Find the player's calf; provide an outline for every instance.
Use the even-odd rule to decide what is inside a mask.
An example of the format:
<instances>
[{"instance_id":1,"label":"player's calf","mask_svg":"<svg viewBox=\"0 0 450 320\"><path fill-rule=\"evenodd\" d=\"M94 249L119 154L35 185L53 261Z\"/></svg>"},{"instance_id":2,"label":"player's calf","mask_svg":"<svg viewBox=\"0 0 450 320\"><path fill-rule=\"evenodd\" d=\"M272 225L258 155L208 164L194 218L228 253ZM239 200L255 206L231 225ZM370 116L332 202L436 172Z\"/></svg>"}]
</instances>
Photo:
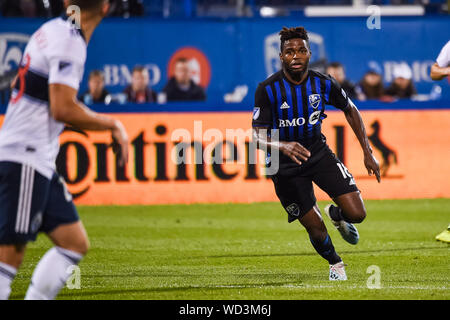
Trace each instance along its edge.
<instances>
[{"instance_id":1,"label":"player's calf","mask_svg":"<svg viewBox=\"0 0 450 320\"><path fill-rule=\"evenodd\" d=\"M20 266L23 260L25 249L25 245L0 245L0 300L8 300L11 290L11 284L14 279L18 269Z\"/></svg>"},{"instance_id":2,"label":"player's calf","mask_svg":"<svg viewBox=\"0 0 450 320\"><path fill-rule=\"evenodd\" d=\"M73 223L62 225L58 227L48 234L55 246L47 252L39 262L33 274L31 283L28 289L25 300L53 300L59 292L64 286L70 275L68 271L70 267L79 263L88 250L89 246L87 235L81 221Z\"/></svg>"}]
</instances>

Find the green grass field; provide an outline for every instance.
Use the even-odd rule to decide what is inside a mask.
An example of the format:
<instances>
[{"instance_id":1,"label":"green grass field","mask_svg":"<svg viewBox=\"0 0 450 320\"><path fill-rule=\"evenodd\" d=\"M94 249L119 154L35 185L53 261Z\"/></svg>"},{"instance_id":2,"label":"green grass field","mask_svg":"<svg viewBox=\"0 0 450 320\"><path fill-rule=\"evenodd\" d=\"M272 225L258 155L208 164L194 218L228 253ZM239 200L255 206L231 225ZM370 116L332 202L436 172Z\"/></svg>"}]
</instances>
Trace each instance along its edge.
<instances>
[{"instance_id":1,"label":"green grass field","mask_svg":"<svg viewBox=\"0 0 450 320\"><path fill-rule=\"evenodd\" d=\"M278 203L206 205L130 206L79 207L80 215L90 236L91 250L81 264L81 289L64 289L57 298L67 299L252 299L450 299L450 245L434 240L435 235L445 229L450 221L450 199L430 200L366 201L368 218L358 227L361 239L356 247L343 241L328 219L324 219L337 251L348 265L346 269L349 280L345 282L328 282L328 264L312 248L306 232L299 223L288 224L286 215ZM44 235L40 235L37 241L29 245L24 263L13 284L11 298L20 300L24 297L34 267L40 258L51 245ZM371 274L367 273L367 268L373 264L380 268L380 289L369 289L366 283ZM321 211L327 203L320 203Z\"/></svg>"}]
</instances>

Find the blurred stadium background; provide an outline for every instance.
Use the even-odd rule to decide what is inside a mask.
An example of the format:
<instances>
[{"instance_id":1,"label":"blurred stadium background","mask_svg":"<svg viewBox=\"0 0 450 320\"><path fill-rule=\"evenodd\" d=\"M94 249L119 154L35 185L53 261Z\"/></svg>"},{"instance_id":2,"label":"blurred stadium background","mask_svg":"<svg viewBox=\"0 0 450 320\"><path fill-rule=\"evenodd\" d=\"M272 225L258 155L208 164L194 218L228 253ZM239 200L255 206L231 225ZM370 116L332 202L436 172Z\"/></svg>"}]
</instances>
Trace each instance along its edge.
<instances>
[{"instance_id":1,"label":"blurred stadium background","mask_svg":"<svg viewBox=\"0 0 450 320\"><path fill-rule=\"evenodd\" d=\"M322 127L329 144L354 175L365 199L378 200L369 203L375 216L362 230L369 239L362 246L364 253L348 247L346 253L357 267L360 298L434 298L449 298L448 277L448 247L433 242L434 235L443 230L450 220L448 200L431 200L450 197L450 78L432 82L429 75L431 66L450 37L449 1L440 0L275 0L213 0L123 0L114 2L114 11L96 30L88 46L88 56L80 94L89 90L89 73L100 69L108 97L99 104L80 96L94 110L115 114L127 127L132 145L130 163L125 167L118 166L111 149L108 135L67 130L61 136L61 150L57 164L78 204L93 244L93 251L83 264L88 270L88 292L84 298L247 298L308 298L297 293L319 289L312 298L338 298L311 284L319 275L297 279L291 266L278 265L277 274L263 271L275 264L259 265L259 261L279 250L278 258L286 257L301 266L301 259L308 259L308 265L300 268L306 274L321 258L297 257L313 252L304 235L300 247L287 238L278 239L278 232L294 232L285 223L282 208L278 205L271 181L247 160L253 155L248 136L242 144L225 138L226 129L250 129L255 86L279 68L279 30L284 26L304 26L310 33L312 52L312 68L325 72L329 63L338 62L344 67L348 87L354 90L354 100L361 111L377 157L384 166L381 186L367 176L358 144L342 114L330 109ZM10 95L9 84L16 72L29 37L45 20L63 13L62 0L0 0L0 125ZM113 239L110 229L126 234L128 225L144 238L130 240L130 246L149 248L161 261L148 260L149 270L135 263L133 280L120 278L121 265L133 258L128 255L117 259L113 268L105 270L110 251L127 244ZM164 89L174 72L179 57L187 59L191 78L207 95L203 101L169 101ZM232 160L225 164L204 163L215 154L210 150L201 164L174 164L171 157L177 139L173 134L182 127L194 138L186 156L191 159L198 157L197 142L202 152L211 141L215 150L224 150L223 157ZM370 264L392 265L387 274L391 291L386 296L364 292L365 268ZM147 69L146 86L156 94L153 102L135 103L123 92L132 82L134 69L137 64ZM17 290L25 290L32 266L47 244L41 237L30 249L31 253L16 285ZM367 72L381 76L384 93L375 98L364 95L362 80ZM386 93L398 75L408 80L415 89L406 97ZM111 207L107 205L170 205L195 203L232 203L237 205L198 206L130 207L129 221L117 214L127 215L125 207ZM260 286L277 287L282 281L306 283L304 287L284 288L279 295L268 294ZM178 259L186 243L190 243L187 254L204 262L201 270L191 266L192 260ZM269 223L269 213L265 213L262 228L254 211L262 210L267 200L274 221ZM101 271L114 279L111 291L102 292ZM225 135L221 140L206 140L204 134L207 129L217 129ZM265 274L245 282L241 264L248 264L250 272ZM217 269L234 262L233 272L220 279ZM398 281L395 267L405 268L417 257L409 272ZM354 298L355 281L343 289L348 292L341 298ZM201 249L210 246L209 240L223 242L210 248L206 257ZM148 272L149 290L137 274ZM382 202L387 199L424 199L410 202ZM71 291L62 296L76 299L78 293ZM433 276L423 271L428 265L435 269ZM318 200L327 200L326 195L317 189ZM193 278L175 276L178 269ZM231 254L224 263L221 250ZM221 235L228 227L236 233ZM154 233L145 237L146 225ZM265 237L246 239L261 232ZM250 207L241 208L237 203L250 203ZM372 15L380 9L380 21ZM224 285L217 296L216 285ZM216 276L200 279L209 272ZM108 226L109 213L115 217ZM178 286L180 291L163 289ZM209 227L219 233L208 234ZM247 218L245 227L238 221ZM150 274L160 274L153 281ZM341 248L347 245L336 239ZM402 253L395 258L395 249ZM133 292L134 285L142 289Z\"/></svg>"}]
</instances>

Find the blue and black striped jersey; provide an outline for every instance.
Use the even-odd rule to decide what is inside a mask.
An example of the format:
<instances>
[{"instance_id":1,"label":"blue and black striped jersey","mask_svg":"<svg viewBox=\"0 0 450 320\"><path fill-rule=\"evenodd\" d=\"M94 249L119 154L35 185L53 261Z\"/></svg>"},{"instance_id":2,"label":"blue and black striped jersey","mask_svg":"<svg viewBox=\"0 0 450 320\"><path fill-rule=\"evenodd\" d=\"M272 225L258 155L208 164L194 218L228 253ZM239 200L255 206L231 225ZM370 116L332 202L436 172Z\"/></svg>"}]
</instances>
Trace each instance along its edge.
<instances>
[{"instance_id":1,"label":"blue and black striped jersey","mask_svg":"<svg viewBox=\"0 0 450 320\"><path fill-rule=\"evenodd\" d=\"M302 83L297 85L292 83L284 76L283 71L277 72L258 85L255 95L255 104L253 114L253 127L264 127L270 129L279 129L279 137L280 141L296 141L306 147L310 146L322 137L321 130L322 119L326 118L325 109L325 105L331 105L339 109L344 110L349 107L349 101L347 95L336 80L329 75L325 75L317 71L309 70L307 78Z\"/></svg>"}]
</instances>

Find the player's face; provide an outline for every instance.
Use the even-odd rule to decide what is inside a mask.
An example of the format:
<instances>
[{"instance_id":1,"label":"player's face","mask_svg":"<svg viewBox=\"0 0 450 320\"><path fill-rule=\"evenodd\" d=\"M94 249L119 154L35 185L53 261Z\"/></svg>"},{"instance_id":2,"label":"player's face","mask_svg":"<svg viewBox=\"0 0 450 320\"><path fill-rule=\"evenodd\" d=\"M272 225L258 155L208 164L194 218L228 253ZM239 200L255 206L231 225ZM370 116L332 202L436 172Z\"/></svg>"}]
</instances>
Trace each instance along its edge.
<instances>
[{"instance_id":1,"label":"player's face","mask_svg":"<svg viewBox=\"0 0 450 320\"><path fill-rule=\"evenodd\" d=\"M307 41L303 39L297 38L285 41L282 52L280 53L280 57L283 68L290 73L295 74L301 73L300 74L304 73L307 69L311 55L311 52L308 47Z\"/></svg>"}]
</instances>

